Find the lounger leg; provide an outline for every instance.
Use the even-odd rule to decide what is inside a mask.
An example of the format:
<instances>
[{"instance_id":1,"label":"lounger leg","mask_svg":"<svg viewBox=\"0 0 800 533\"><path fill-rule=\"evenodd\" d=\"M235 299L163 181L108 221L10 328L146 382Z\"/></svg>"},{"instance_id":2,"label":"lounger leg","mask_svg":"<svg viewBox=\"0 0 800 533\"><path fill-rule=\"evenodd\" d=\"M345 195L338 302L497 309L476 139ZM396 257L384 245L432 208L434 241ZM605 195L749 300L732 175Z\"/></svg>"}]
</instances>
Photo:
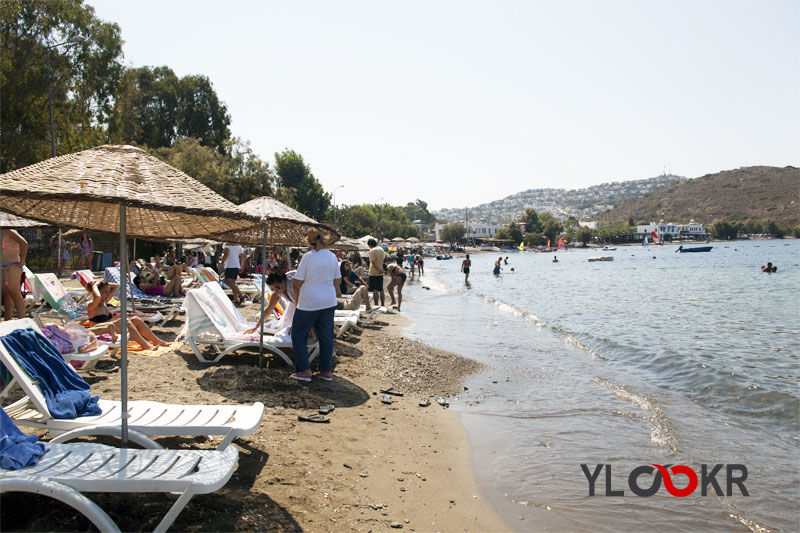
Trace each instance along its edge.
<instances>
[{"instance_id":1,"label":"lounger leg","mask_svg":"<svg viewBox=\"0 0 800 533\"><path fill-rule=\"evenodd\" d=\"M52 438L50 442L57 443L64 443L82 436L95 436L99 435L112 436L121 438L121 426L86 426L88 427L79 428L59 434ZM130 441L146 449L163 449L165 448L141 432L129 428L128 433L128 437Z\"/></svg>"},{"instance_id":2,"label":"lounger leg","mask_svg":"<svg viewBox=\"0 0 800 533\"><path fill-rule=\"evenodd\" d=\"M188 503L194 495L192 487L188 487L186 491L182 493L170 510L166 514L158 525L154 530L154 533L162 533L166 532L183 509Z\"/></svg>"},{"instance_id":3,"label":"lounger leg","mask_svg":"<svg viewBox=\"0 0 800 533\"><path fill-rule=\"evenodd\" d=\"M0 480L0 493L7 492L22 492L40 494L63 502L85 516L101 531L120 532L118 526L97 504L76 490L64 484L47 480L7 479L9 480Z\"/></svg>"}]
</instances>

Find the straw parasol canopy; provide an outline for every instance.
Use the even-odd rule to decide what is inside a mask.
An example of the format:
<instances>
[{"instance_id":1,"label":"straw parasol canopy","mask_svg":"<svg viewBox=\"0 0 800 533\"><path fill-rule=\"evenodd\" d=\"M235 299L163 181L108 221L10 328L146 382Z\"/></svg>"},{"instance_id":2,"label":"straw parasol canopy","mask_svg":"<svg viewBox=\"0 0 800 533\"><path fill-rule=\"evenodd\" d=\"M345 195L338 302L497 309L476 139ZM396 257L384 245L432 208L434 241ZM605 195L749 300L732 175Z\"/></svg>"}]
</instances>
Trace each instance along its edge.
<instances>
[{"instance_id":1,"label":"straw parasol canopy","mask_svg":"<svg viewBox=\"0 0 800 533\"><path fill-rule=\"evenodd\" d=\"M406 240L400 237L396 237L392 239L392 242L396 242L398 243L403 242Z\"/></svg>"},{"instance_id":2,"label":"straw parasol canopy","mask_svg":"<svg viewBox=\"0 0 800 533\"><path fill-rule=\"evenodd\" d=\"M418 243L421 241L417 238L415 237L411 237L407 239L408 242L413 243Z\"/></svg>"},{"instance_id":3,"label":"straw parasol canopy","mask_svg":"<svg viewBox=\"0 0 800 533\"><path fill-rule=\"evenodd\" d=\"M0 227L7 229L23 229L47 226L47 224L31 220L8 213L0 212Z\"/></svg>"},{"instance_id":4,"label":"straw parasol canopy","mask_svg":"<svg viewBox=\"0 0 800 533\"><path fill-rule=\"evenodd\" d=\"M49 159L36 164L0 175L0 208L42 222L82 229L120 233L119 205L125 205L127 210L127 236L132 237L184 238L206 236L211 233L253 227L255 219L189 176L140 149L132 146L106 145Z\"/></svg>"},{"instance_id":5,"label":"straw parasol canopy","mask_svg":"<svg viewBox=\"0 0 800 533\"><path fill-rule=\"evenodd\" d=\"M349 251L358 251L363 248L369 249L359 241L351 238L342 237L335 243L330 248L334 250Z\"/></svg>"},{"instance_id":6,"label":"straw parasol canopy","mask_svg":"<svg viewBox=\"0 0 800 533\"><path fill-rule=\"evenodd\" d=\"M339 233L329 226L322 224L269 196L265 196L248 201L238 207L243 211L254 217L261 219L263 225L242 231L233 231L216 234L215 239L226 242L256 245L291 246L299 246L309 244L307 236L310 229L320 230L328 246L340 239ZM264 241L264 222L267 227L266 243Z\"/></svg>"},{"instance_id":7,"label":"straw parasol canopy","mask_svg":"<svg viewBox=\"0 0 800 533\"><path fill-rule=\"evenodd\" d=\"M120 279L127 280L127 236L138 237L187 238L204 236L215 231L228 231L247 228L258 224L258 219L247 214L191 177L136 147L116 145L105 145L72 154L56 157L0 175L0 208L37 220L56 225L66 225L83 229L120 233ZM121 292L120 355L122 412L127 412L127 290ZM127 442L127 418L122 417L122 441Z\"/></svg>"}]
</instances>

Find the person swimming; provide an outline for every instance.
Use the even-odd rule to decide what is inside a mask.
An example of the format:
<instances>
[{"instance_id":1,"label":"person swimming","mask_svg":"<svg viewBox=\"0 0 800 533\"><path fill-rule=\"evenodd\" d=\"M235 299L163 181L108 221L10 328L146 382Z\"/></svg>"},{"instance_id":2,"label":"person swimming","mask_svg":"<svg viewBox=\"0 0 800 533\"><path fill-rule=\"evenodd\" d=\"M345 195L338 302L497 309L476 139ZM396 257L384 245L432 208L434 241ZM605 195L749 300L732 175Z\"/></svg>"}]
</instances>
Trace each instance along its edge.
<instances>
[{"instance_id":1,"label":"person swimming","mask_svg":"<svg viewBox=\"0 0 800 533\"><path fill-rule=\"evenodd\" d=\"M773 266L771 262L768 262L766 266L762 266L761 270L762 272L773 273L777 271L777 267Z\"/></svg>"},{"instance_id":2,"label":"person swimming","mask_svg":"<svg viewBox=\"0 0 800 533\"><path fill-rule=\"evenodd\" d=\"M559 259L558 261L557 256L554 256L553 260L551 261L554 263L560 262L559 261Z\"/></svg>"}]
</instances>

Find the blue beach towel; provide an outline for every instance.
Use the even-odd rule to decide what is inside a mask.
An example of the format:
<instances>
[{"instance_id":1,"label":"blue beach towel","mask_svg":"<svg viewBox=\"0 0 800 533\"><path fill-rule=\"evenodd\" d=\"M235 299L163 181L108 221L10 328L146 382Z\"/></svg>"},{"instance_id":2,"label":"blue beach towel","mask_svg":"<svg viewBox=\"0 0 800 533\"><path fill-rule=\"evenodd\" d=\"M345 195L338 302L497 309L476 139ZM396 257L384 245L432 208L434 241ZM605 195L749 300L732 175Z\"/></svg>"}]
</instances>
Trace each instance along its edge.
<instances>
[{"instance_id":1,"label":"blue beach towel","mask_svg":"<svg viewBox=\"0 0 800 533\"><path fill-rule=\"evenodd\" d=\"M0 468L11 470L17 470L28 466L37 464L39 459L46 451L44 444L40 443L36 435L25 435L16 425L0 406Z\"/></svg>"},{"instance_id":2,"label":"blue beach towel","mask_svg":"<svg viewBox=\"0 0 800 533\"><path fill-rule=\"evenodd\" d=\"M18 329L0 339L9 352L39 385L51 416L57 419L71 419L83 416L98 415L103 413L98 405L99 396L91 396L89 385L69 367L61 355L45 337L31 329Z\"/></svg>"}]
</instances>

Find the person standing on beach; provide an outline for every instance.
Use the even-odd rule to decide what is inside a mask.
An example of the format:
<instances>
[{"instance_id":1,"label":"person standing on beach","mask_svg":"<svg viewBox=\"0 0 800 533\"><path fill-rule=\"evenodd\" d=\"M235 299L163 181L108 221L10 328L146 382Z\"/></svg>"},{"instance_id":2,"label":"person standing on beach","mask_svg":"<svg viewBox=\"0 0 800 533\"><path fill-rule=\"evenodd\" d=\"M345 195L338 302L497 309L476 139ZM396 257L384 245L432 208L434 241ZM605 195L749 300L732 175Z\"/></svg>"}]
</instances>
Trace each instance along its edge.
<instances>
[{"instance_id":1,"label":"person standing on beach","mask_svg":"<svg viewBox=\"0 0 800 533\"><path fill-rule=\"evenodd\" d=\"M2 229L2 291L4 307L4 320L11 320L13 316L13 310L17 311L17 318L26 318L26 309L21 289L23 274L28 248L28 243L17 231L10 229Z\"/></svg>"},{"instance_id":2,"label":"person standing on beach","mask_svg":"<svg viewBox=\"0 0 800 533\"><path fill-rule=\"evenodd\" d=\"M500 275L501 269L501 264L503 259L501 255L496 261L494 265L493 274L496 276Z\"/></svg>"},{"instance_id":3,"label":"person standing on beach","mask_svg":"<svg viewBox=\"0 0 800 533\"><path fill-rule=\"evenodd\" d=\"M463 261L462 260L461 270L465 275L465 283L469 282L468 281L470 270L471 265L471 261L468 253Z\"/></svg>"},{"instance_id":4,"label":"person standing on beach","mask_svg":"<svg viewBox=\"0 0 800 533\"><path fill-rule=\"evenodd\" d=\"M376 239L369 239L368 244L370 248L369 255L369 267L368 290L372 293L373 297L374 305L385 306L385 295L383 285L385 251L377 245Z\"/></svg>"},{"instance_id":5,"label":"person standing on beach","mask_svg":"<svg viewBox=\"0 0 800 533\"><path fill-rule=\"evenodd\" d=\"M242 269L245 254L243 248L238 245L226 244L221 261L224 269L223 274L224 282L231 290L233 294L235 303L239 305L243 302L244 298L236 283L237 278Z\"/></svg>"},{"instance_id":6,"label":"person standing on beach","mask_svg":"<svg viewBox=\"0 0 800 533\"><path fill-rule=\"evenodd\" d=\"M292 347L297 371L289 376L296 381L311 382L312 376L308 355L308 335L313 329L319 341L319 372L313 375L324 381L332 381L332 368L334 337L334 317L337 306L337 299L342 297L339 285L341 281L341 274L336 256L327 247L323 236L317 229L309 231L308 240L312 248L302 257L293 281L294 300L297 304L292 323Z\"/></svg>"}]
</instances>

